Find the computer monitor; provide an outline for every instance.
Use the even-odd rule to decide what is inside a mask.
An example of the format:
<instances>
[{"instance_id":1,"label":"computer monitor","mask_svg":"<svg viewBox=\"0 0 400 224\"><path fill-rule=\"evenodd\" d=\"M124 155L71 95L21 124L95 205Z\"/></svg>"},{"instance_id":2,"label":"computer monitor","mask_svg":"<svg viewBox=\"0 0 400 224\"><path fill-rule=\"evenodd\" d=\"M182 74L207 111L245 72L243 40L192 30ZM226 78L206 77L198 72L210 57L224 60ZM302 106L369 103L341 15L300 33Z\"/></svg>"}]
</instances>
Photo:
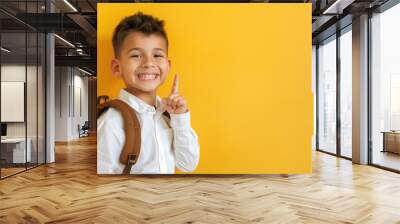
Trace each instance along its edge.
<instances>
[{"instance_id":1,"label":"computer monitor","mask_svg":"<svg viewBox=\"0 0 400 224\"><path fill-rule=\"evenodd\" d=\"M3 136L7 136L7 124L5 123L1 123L1 134L2 138Z\"/></svg>"}]
</instances>

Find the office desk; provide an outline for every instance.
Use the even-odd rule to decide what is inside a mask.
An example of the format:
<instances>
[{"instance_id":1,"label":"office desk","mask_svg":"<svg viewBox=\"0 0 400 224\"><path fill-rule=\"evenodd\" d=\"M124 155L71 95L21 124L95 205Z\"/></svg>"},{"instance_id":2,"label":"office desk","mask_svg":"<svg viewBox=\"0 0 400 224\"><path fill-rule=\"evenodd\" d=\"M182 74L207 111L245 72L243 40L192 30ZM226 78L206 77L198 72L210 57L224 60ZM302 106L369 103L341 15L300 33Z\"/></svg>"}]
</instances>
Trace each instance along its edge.
<instances>
[{"instance_id":1,"label":"office desk","mask_svg":"<svg viewBox=\"0 0 400 224\"><path fill-rule=\"evenodd\" d=\"M5 139L1 139L1 159L6 161L4 162L7 163L15 163L13 164L20 163L31 162L31 156L32 158L31 149L32 142L30 138L27 138L27 142L26 153L25 152L25 138L7 138Z\"/></svg>"},{"instance_id":2,"label":"office desk","mask_svg":"<svg viewBox=\"0 0 400 224\"><path fill-rule=\"evenodd\" d=\"M398 154L400 154L400 132L395 132L390 131L386 132L380 132L383 133L383 151L381 152L390 152Z\"/></svg>"}]
</instances>

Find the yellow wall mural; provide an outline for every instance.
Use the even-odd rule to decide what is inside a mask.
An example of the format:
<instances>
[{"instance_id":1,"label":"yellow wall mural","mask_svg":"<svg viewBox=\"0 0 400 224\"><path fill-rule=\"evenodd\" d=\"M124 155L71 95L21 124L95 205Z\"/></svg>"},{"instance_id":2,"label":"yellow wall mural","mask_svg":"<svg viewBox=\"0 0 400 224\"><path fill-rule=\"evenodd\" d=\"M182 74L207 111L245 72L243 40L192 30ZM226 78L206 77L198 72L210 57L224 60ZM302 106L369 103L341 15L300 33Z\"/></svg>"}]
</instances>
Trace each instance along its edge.
<instances>
[{"instance_id":1,"label":"yellow wall mural","mask_svg":"<svg viewBox=\"0 0 400 224\"><path fill-rule=\"evenodd\" d=\"M311 63L311 4L217 3L98 3L97 41L98 51L98 95L108 95L112 98L117 97L120 89L125 87L122 81L112 76L110 66L113 55L111 39L114 29L123 18L139 11L164 20L169 40L169 49L168 56L171 61L171 71L166 81L157 94L162 97L168 96L171 88L174 74L178 72L180 80L179 88L180 94L186 98L191 114L191 123L199 138L200 148L200 162L193 174L255 174L278 173L311 173L313 118L313 105Z\"/></svg>"}]
</instances>

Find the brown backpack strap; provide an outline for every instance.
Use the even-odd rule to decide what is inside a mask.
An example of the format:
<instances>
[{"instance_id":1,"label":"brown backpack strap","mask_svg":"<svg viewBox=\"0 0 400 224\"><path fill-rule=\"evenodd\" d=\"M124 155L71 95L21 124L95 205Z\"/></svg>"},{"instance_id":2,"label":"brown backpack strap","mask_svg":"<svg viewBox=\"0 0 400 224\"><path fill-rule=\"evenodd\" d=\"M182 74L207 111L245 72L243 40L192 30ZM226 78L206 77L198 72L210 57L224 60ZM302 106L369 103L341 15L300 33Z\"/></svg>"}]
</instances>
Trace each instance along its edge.
<instances>
[{"instance_id":1,"label":"brown backpack strap","mask_svg":"<svg viewBox=\"0 0 400 224\"><path fill-rule=\"evenodd\" d=\"M171 119L170 114L166 111L162 113L164 114L163 115L170 119Z\"/></svg>"},{"instance_id":2,"label":"brown backpack strap","mask_svg":"<svg viewBox=\"0 0 400 224\"><path fill-rule=\"evenodd\" d=\"M140 153L141 139L141 135L140 124L135 112L133 108L131 108L128 104L121 100L115 99L101 104L100 108L103 112L107 107L112 107L118 110L122 115L124 124L125 138L125 144L122 151L120 155L120 162L125 165L123 172L123 174L129 174L132 167L137 161Z\"/></svg>"}]
</instances>

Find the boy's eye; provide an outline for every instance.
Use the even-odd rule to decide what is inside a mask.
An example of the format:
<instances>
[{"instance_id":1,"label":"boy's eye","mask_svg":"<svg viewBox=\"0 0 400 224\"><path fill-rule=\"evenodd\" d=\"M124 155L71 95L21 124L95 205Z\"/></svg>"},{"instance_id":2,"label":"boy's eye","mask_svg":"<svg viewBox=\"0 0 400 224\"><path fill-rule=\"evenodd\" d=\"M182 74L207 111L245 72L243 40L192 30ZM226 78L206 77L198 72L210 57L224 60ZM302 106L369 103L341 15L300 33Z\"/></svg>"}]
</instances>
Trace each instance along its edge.
<instances>
[{"instance_id":1,"label":"boy's eye","mask_svg":"<svg viewBox=\"0 0 400 224\"><path fill-rule=\"evenodd\" d=\"M141 56L139 55L132 55L131 57L135 58L139 58Z\"/></svg>"},{"instance_id":2,"label":"boy's eye","mask_svg":"<svg viewBox=\"0 0 400 224\"><path fill-rule=\"evenodd\" d=\"M163 55L155 55L155 57L163 57Z\"/></svg>"}]
</instances>

